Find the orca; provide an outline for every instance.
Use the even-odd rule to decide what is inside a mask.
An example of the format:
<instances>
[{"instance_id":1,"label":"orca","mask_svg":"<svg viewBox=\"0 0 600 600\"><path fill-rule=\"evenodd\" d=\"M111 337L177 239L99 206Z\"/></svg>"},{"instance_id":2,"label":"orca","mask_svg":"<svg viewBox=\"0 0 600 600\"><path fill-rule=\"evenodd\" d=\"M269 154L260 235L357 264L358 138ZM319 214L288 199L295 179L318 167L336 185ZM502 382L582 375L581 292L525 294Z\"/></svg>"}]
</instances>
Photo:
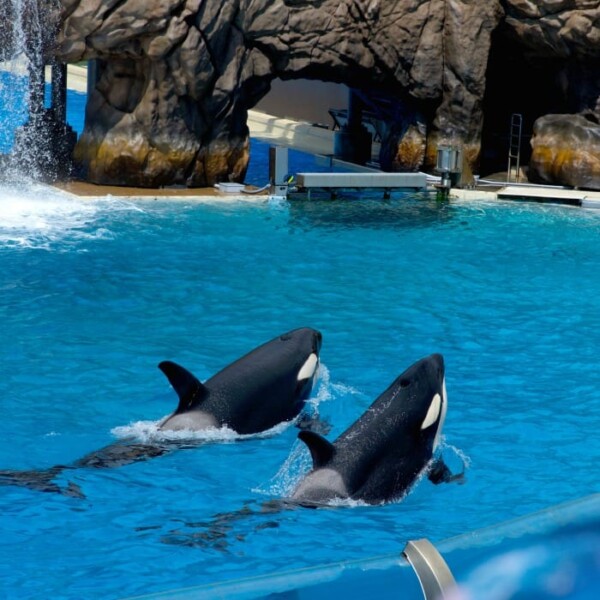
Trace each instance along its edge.
<instances>
[{"instance_id":1,"label":"orca","mask_svg":"<svg viewBox=\"0 0 600 600\"><path fill-rule=\"evenodd\" d=\"M319 331L306 327L289 331L258 347L227 366L203 384L187 370L173 362L163 361L158 365L179 395L179 405L173 414L162 420L158 428L163 431L197 431L211 427L229 427L239 434L249 434L267 431L280 423L293 420L299 415L311 393L318 371L322 336ZM55 492L74 497L84 497L79 487L71 482L65 488L54 482L63 472L81 468L114 468L160 456L181 448L192 448L206 443L200 439L166 439L148 443L139 443L134 440L122 440L90 453L70 464L55 466L40 470L0 470L0 485L11 485L47 492Z\"/></svg>"},{"instance_id":2,"label":"orca","mask_svg":"<svg viewBox=\"0 0 600 600\"><path fill-rule=\"evenodd\" d=\"M297 436L308 446L313 462L313 468L299 483L291 495L291 502L315 508L335 500L355 500L370 504L381 504L402 498L423 472L427 472L430 480L437 483L463 479L463 474L453 475L440 456L436 455L447 410L444 361L440 354L433 354L418 361L403 372L372 404L365 413L332 443L313 431L301 431Z\"/></svg>"},{"instance_id":3,"label":"orca","mask_svg":"<svg viewBox=\"0 0 600 600\"><path fill-rule=\"evenodd\" d=\"M310 394L318 372L322 334L312 328L300 328L281 335L258 347L223 369L203 383L183 367L171 361L163 361L159 365L179 397L179 404L175 412L164 420L159 426L161 430L201 430L213 427L218 428L226 426L239 434L250 434L262 432L298 416Z\"/></svg>"},{"instance_id":4,"label":"orca","mask_svg":"<svg viewBox=\"0 0 600 600\"><path fill-rule=\"evenodd\" d=\"M302 430L298 437L306 443L313 459L313 468L298 484L290 496L261 503L259 508L252 508L253 500L245 503L243 508L235 511L215 514L212 520L201 524L199 531L184 535L178 530L164 537L163 541L169 544L206 547L215 544L215 548L223 549L228 543L224 532L243 519L257 519L256 531L265 527L264 518L286 510L331 506L333 501L357 500L367 504L382 504L402 498L424 473L434 483L464 481L464 473L452 474L439 453L439 443L447 409L444 363L441 354L433 354L418 361L401 374L372 404L363 415L332 443L313 430ZM269 521L269 527L277 525L277 521ZM241 540L244 536L237 533L236 538Z\"/></svg>"}]
</instances>

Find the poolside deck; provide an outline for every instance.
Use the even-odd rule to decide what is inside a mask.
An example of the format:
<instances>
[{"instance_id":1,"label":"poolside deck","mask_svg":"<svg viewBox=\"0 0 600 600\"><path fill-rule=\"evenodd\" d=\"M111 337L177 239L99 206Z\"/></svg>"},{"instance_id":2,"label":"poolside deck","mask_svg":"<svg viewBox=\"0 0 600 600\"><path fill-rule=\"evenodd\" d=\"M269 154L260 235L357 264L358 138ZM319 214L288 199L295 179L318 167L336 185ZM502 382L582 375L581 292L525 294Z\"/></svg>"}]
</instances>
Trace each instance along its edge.
<instances>
[{"instance_id":1,"label":"poolside deck","mask_svg":"<svg viewBox=\"0 0 600 600\"><path fill-rule=\"evenodd\" d=\"M266 201L269 197L268 192L256 193L257 189L247 185L245 193L225 193L215 188L188 188L176 186L155 189L99 185L87 182L73 180L54 184L57 189L81 198L100 198L108 196L145 200L248 201ZM500 181L495 182L487 179L477 186L467 189L452 188L449 193L450 199L467 201L474 200L501 200L524 201L569 205L583 208L600 209L600 192L530 184L507 184ZM337 173L336 188L352 188L353 174L345 174ZM430 184L426 189L435 190L434 184Z\"/></svg>"},{"instance_id":2,"label":"poolside deck","mask_svg":"<svg viewBox=\"0 0 600 600\"><path fill-rule=\"evenodd\" d=\"M54 184L55 188L81 198L97 199L109 196L143 200L230 201L266 201L269 197L268 192L254 193L257 189L248 185L245 193L225 193L211 187L203 188L165 187L156 189L98 185L81 181L69 181ZM468 189L451 188L449 195L450 199L468 201L491 200L525 201L567 205L591 209L600 209L600 192L560 188L528 184L524 185L505 185L486 184ZM434 187L430 185L427 189L434 191ZM338 182L341 188L343 182Z\"/></svg>"},{"instance_id":3,"label":"poolside deck","mask_svg":"<svg viewBox=\"0 0 600 600\"><path fill-rule=\"evenodd\" d=\"M255 201L268 199L268 193L256 194L254 186L246 186L247 193L224 193L213 187L199 188L188 188L175 186L160 188L142 188L122 186L99 185L82 181L73 180L65 182L57 182L52 186L62 191L81 198L96 199L109 196L143 200L202 200L229 201L236 200Z\"/></svg>"}]
</instances>

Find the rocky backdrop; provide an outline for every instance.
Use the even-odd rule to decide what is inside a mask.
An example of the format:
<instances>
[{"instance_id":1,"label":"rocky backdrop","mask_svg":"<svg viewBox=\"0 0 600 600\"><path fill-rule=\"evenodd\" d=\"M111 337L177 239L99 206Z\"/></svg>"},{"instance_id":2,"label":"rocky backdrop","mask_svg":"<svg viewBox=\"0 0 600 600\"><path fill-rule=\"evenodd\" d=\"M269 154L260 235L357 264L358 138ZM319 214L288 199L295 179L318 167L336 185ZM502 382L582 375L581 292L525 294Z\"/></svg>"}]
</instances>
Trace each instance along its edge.
<instances>
[{"instance_id":1,"label":"rocky backdrop","mask_svg":"<svg viewBox=\"0 0 600 600\"><path fill-rule=\"evenodd\" d=\"M568 181L573 185L600 188L599 124L600 99L600 2L596 0L169 0L62 0L54 54L65 63L99 58L96 86L88 100L85 129L76 147L76 158L92 182L144 186L179 184L198 186L243 179L249 156L247 113L267 92L274 77L316 79L349 84L386 110L390 125L381 156L385 167L400 170L433 169L438 143L449 141L461 144L474 173L505 167L509 117L514 111L523 115L525 134L531 134L532 175L540 181ZM533 127L540 116L564 115L546 119Z\"/></svg>"}]
</instances>

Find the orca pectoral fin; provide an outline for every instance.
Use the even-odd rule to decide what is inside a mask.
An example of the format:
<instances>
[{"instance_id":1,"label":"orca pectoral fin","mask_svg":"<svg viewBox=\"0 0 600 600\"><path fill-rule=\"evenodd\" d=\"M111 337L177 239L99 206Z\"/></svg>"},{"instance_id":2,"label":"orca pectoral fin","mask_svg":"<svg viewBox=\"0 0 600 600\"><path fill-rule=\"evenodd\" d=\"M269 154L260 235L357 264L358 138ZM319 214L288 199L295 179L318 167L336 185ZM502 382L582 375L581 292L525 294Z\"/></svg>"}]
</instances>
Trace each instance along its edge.
<instances>
[{"instance_id":1,"label":"orca pectoral fin","mask_svg":"<svg viewBox=\"0 0 600 600\"><path fill-rule=\"evenodd\" d=\"M464 467L462 472L457 474L453 474L442 458L436 458L431 464L429 470L428 477L431 482L435 484L456 482L460 483L464 483L465 479L464 472Z\"/></svg>"},{"instance_id":2,"label":"orca pectoral fin","mask_svg":"<svg viewBox=\"0 0 600 600\"><path fill-rule=\"evenodd\" d=\"M163 372L178 395L179 399L179 404L176 413L186 412L195 408L205 399L208 394L208 389L191 373L176 363L169 361L163 361L158 365L159 369Z\"/></svg>"},{"instance_id":3,"label":"orca pectoral fin","mask_svg":"<svg viewBox=\"0 0 600 600\"><path fill-rule=\"evenodd\" d=\"M306 444L311 454L314 468L321 468L331 460L335 453L335 448L333 444L317 433L309 430L303 430L298 434L298 438Z\"/></svg>"}]
</instances>

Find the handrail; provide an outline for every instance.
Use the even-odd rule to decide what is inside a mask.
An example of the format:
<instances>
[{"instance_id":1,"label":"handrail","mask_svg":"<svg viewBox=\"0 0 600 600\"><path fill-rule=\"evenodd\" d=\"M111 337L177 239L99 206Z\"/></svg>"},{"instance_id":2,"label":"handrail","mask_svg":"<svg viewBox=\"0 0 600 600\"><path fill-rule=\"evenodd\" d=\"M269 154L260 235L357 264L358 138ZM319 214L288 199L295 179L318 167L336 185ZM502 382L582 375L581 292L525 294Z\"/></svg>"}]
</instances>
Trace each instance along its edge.
<instances>
[{"instance_id":1,"label":"handrail","mask_svg":"<svg viewBox=\"0 0 600 600\"><path fill-rule=\"evenodd\" d=\"M456 586L456 582L448 566L443 558L432 543L426 539L408 541L404 549L403 553L418 577L425 600L443 600Z\"/></svg>"}]
</instances>

